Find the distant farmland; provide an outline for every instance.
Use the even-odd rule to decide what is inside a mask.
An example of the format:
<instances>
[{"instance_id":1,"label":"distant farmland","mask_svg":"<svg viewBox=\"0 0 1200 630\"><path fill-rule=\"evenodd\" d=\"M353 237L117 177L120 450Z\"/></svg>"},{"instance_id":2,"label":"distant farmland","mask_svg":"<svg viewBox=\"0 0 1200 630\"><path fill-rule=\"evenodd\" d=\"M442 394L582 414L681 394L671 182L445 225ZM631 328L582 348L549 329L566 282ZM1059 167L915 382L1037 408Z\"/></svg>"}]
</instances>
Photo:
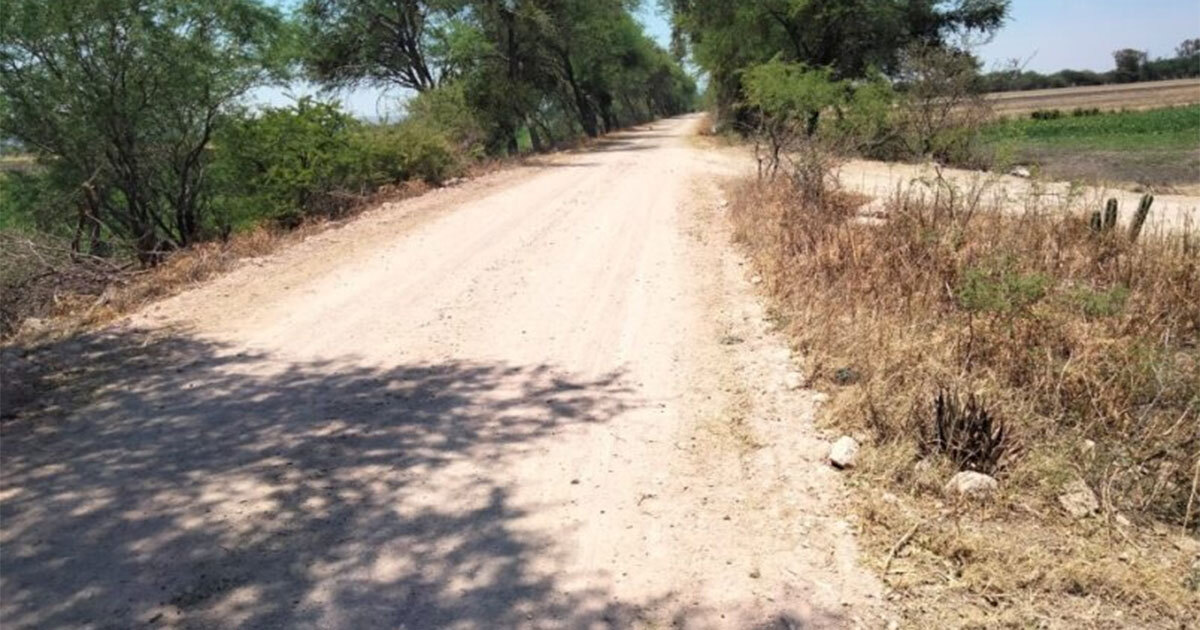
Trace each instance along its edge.
<instances>
[{"instance_id":1,"label":"distant farmland","mask_svg":"<svg viewBox=\"0 0 1200 630\"><path fill-rule=\"evenodd\" d=\"M1034 111L1056 109L1065 110L1097 108L1103 110L1139 110L1184 105L1200 104L1200 79L1183 79L1179 80L1055 89L996 93L987 96L996 114L1002 116L1026 114Z\"/></svg>"}]
</instances>

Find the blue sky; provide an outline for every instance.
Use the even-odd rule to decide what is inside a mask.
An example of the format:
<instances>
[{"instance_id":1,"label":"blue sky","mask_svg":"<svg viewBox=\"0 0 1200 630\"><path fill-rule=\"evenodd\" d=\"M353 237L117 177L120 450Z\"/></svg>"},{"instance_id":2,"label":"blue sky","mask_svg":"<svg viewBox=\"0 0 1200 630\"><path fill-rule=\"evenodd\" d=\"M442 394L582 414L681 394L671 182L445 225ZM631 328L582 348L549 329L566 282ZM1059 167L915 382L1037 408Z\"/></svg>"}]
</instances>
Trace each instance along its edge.
<instances>
[{"instance_id":1,"label":"blue sky","mask_svg":"<svg viewBox=\"0 0 1200 630\"><path fill-rule=\"evenodd\" d=\"M1173 56L1175 47L1185 39L1200 37L1200 0L1013 0L1009 21L979 53L989 65L1015 58L1027 63L1026 69L1042 72L1052 72L1063 69L1110 70L1113 65L1111 53L1120 48L1147 50L1151 57Z\"/></svg>"},{"instance_id":2,"label":"blue sky","mask_svg":"<svg viewBox=\"0 0 1200 630\"><path fill-rule=\"evenodd\" d=\"M1122 48L1134 48L1148 51L1151 57L1172 56L1176 46L1185 39L1200 37L1200 0L1013 0L1008 23L991 40L977 50L990 70L1011 59L1019 59L1026 69L1042 72L1052 72L1066 68L1104 71L1112 68L1112 51ZM373 118L396 114L403 92L384 93L378 90L360 90L341 96L345 106L358 116ZM670 29L668 19L657 10L657 0L643 0L644 7L638 14L648 33L666 47L669 41ZM275 104L286 103L290 96L280 89L261 92L258 100ZM298 87L289 91L294 95L312 92ZM295 0L278 0L279 5L290 5Z\"/></svg>"}]
</instances>

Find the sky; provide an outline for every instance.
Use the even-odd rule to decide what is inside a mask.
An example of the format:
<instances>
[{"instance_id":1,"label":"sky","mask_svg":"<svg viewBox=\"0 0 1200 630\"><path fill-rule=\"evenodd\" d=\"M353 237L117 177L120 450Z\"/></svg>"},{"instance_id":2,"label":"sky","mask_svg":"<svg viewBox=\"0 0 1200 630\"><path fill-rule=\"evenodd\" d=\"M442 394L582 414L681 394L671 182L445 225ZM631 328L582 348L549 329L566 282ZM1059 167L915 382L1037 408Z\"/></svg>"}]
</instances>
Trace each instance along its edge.
<instances>
[{"instance_id":1,"label":"sky","mask_svg":"<svg viewBox=\"0 0 1200 630\"><path fill-rule=\"evenodd\" d=\"M1103 71L1113 68L1112 51L1123 48L1147 50L1151 58L1173 55L1175 47L1185 39L1200 37L1200 0L1013 0L1008 23L977 51L988 70L997 69L1015 58L1025 69L1047 73L1069 68ZM374 119L395 117L405 94L400 90L389 92L374 89L364 89L338 95L345 107L357 116ZM665 47L670 43L669 17L659 12L656 0L644 0L638 15L648 34ZM292 97L314 93L312 88L295 86L288 90L275 89L260 91L255 100L261 103L278 105L288 103ZM277 0L280 5L292 4L293 0Z\"/></svg>"},{"instance_id":2,"label":"sky","mask_svg":"<svg viewBox=\"0 0 1200 630\"><path fill-rule=\"evenodd\" d=\"M1151 58L1174 56L1175 47L1186 39L1200 37L1200 0L1013 0L1008 23L994 37L991 43L982 46L978 52L989 69L1010 59L1019 59L1026 69L1044 73L1067 69L1105 71L1113 68L1112 51L1124 48L1146 50Z\"/></svg>"}]
</instances>

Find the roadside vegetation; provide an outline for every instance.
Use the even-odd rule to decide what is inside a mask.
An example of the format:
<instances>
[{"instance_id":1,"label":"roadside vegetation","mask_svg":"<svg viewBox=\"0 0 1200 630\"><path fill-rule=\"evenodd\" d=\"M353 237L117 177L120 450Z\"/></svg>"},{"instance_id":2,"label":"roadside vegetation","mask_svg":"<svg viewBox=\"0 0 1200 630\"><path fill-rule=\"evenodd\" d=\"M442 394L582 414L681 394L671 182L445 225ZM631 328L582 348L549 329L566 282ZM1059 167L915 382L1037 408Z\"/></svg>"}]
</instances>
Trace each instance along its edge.
<instances>
[{"instance_id":1,"label":"roadside vegetation","mask_svg":"<svg viewBox=\"0 0 1200 630\"><path fill-rule=\"evenodd\" d=\"M42 317L102 298L107 287L133 283L167 283L167 275L147 271L216 243L238 252L237 239L250 239L256 252L275 235L309 222L340 218L380 196L444 183L490 160L572 145L583 138L693 109L696 86L677 61L650 40L630 13L639 3L616 0L432 2L305 0L289 15L260 0L63 0L13 0L0 13L0 135L6 155L0 163L0 294L0 337L12 334L27 317ZM246 106L256 90L304 79L331 90L370 85L404 90L405 114L397 123L363 123L326 99L303 99L289 106L259 109Z\"/></svg>"},{"instance_id":2,"label":"roadside vegetation","mask_svg":"<svg viewBox=\"0 0 1200 630\"><path fill-rule=\"evenodd\" d=\"M1029 197L1023 213L989 206L985 184L964 188L937 173L889 199L869 200L839 188L836 167L850 155L986 166L1038 145L1123 153L1133 146L1180 152L1196 148L1195 108L1107 116L1042 113L1036 118L994 122L981 93L977 61L952 38L965 31L988 32L1001 25L1008 3L967 3L942 14L921 1L905 5L926 24L942 25L911 41L895 35L893 3L857 2L856 38L838 31L843 4L721 3L692 0L675 4L682 42L713 75L715 113L721 125L755 143L759 174L729 188L736 238L748 249L771 295L776 319L797 346L808 384L831 395L821 418L831 431L852 436L865 447L849 476L868 553L911 627L1188 627L1200 606L1200 243L1194 232L1151 232L1142 228L1154 201L1147 195L1141 208L1084 207L1085 198Z\"/></svg>"}]
</instances>

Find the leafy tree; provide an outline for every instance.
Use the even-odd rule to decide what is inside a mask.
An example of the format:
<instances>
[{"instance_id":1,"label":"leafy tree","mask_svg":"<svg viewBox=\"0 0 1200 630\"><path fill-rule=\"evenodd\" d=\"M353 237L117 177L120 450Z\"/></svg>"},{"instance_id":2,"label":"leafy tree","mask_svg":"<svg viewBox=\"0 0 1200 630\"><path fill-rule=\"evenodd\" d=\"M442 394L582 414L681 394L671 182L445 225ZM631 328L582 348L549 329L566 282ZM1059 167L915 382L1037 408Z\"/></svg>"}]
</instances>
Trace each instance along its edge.
<instances>
[{"instance_id":1,"label":"leafy tree","mask_svg":"<svg viewBox=\"0 0 1200 630\"><path fill-rule=\"evenodd\" d=\"M812 68L830 68L833 80L865 78L874 69L890 75L899 71L902 51L914 45L929 47L945 46L952 36L970 33L990 33L1002 25L1008 10L1008 0L958 0L950 3L933 0L666 0L673 11L677 48L690 50L697 63L709 72L723 115L742 98L740 75L747 69L779 56L782 61L803 63Z\"/></svg>"},{"instance_id":2,"label":"leafy tree","mask_svg":"<svg viewBox=\"0 0 1200 630\"><path fill-rule=\"evenodd\" d=\"M1183 41L1176 49L1176 58L1189 58L1200 55L1200 38L1193 38Z\"/></svg>"},{"instance_id":3,"label":"leafy tree","mask_svg":"<svg viewBox=\"0 0 1200 630\"><path fill-rule=\"evenodd\" d=\"M447 39L453 35L452 22L462 3L434 0L305 0L299 10L299 19L306 35L305 61L311 78L329 85L344 87L366 84L380 86L392 85L419 91L428 91L455 72Z\"/></svg>"},{"instance_id":4,"label":"leafy tree","mask_svg":"<svg viewBox=\"0 0 1200 630\"><path fill-rule=\"evenodd\" d=\"M1133 49L1122 49L1112 53L1116 64L1115 79L1117 83L1135 82L1144 78L1144 70L1147 63L1148 56L1146 52Z\"/></svg>"},{"instance_id":5,"label":"leafy tree","mask_svg":"<svg viewBox=\"0 0 1200 630\"><path fill-rule=\"evenodd\" d=\"M252 0L6 0L0 19L0 132L22 142L37 154L80 207L78 229L113 235L133 247L143 262L153 262L164 249L189 245L203 235L210 192L207 179L210 141L229 108L252 89L282 75L286 29L278 12Z\"/></svg>"},{"instance_id":6,"label":"leafy tree","mask_svg":"<svg viewBox=\"0 0 1200 630\"><path fill-rule=\"evenodd\" d=\"M305 62L311 77L333 88L362 83L393 85L425 92L450 84L472 111L471 119L489 132L486 147L496 153L517 151L517 137L527 131L535 149L581 132L589 136L648 117L678 113L689 108L695 88L678 63L647 38L629 12L639 4L632 0L305 0L301 14L309 40L317 43Z\"/></svg>"}]
</instances>

